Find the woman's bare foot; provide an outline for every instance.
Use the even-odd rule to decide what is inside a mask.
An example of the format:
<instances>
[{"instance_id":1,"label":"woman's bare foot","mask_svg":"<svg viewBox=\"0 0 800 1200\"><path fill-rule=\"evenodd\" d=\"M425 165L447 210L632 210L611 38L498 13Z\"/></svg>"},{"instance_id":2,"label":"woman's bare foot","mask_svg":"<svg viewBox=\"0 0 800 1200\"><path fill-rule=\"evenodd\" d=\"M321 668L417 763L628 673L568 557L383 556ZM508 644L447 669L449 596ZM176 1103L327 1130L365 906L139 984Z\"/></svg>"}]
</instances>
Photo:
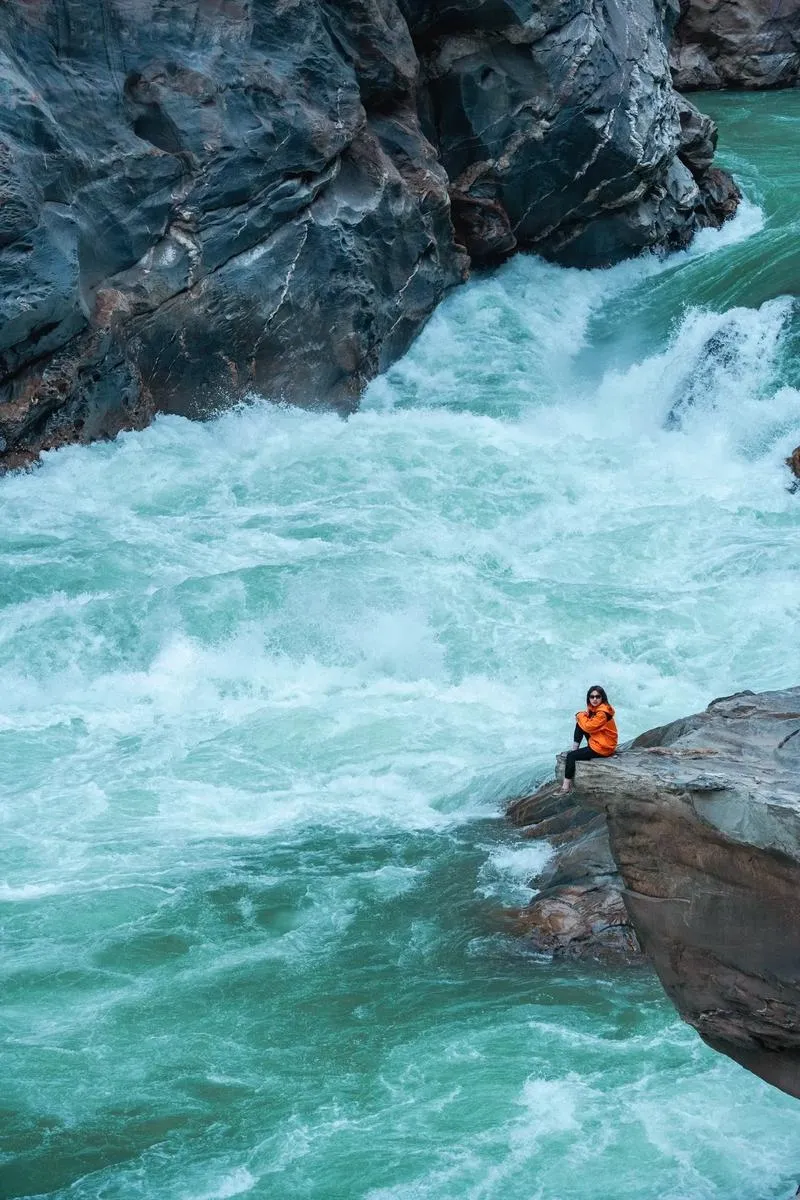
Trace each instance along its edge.
<instances>
[{"instance_id":1,"label":"woman's bare foot","mask_svg":"<svg viewBox=\"0 0 800 1200\"><path fill-rule=\"evenodd\" d=\"M570 793L573 789L573 781L565 779L562 784L561 793Z\"/></svg>"}]
</instances>

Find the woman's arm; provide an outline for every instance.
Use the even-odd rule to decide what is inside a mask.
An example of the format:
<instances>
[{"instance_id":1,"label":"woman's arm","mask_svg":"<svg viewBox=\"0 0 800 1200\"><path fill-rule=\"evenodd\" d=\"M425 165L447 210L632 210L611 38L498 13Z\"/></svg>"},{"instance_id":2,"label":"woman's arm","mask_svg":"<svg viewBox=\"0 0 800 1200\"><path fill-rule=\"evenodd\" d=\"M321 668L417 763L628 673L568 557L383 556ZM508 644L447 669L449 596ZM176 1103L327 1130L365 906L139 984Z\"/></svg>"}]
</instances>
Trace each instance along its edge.
<instances>
[{"instance_id":1,"label":"woman's arm","mask_svg":"<svg viewBox=\"0 0 800 1200\"><path fill-rule=\"evenodd\" d=\"M576 714L576 720L585 735L588 735L602 729L610 718L610 713L600 710L594 716L590 716L588 712L584 711Z\"/></svg>"}]
</instances>

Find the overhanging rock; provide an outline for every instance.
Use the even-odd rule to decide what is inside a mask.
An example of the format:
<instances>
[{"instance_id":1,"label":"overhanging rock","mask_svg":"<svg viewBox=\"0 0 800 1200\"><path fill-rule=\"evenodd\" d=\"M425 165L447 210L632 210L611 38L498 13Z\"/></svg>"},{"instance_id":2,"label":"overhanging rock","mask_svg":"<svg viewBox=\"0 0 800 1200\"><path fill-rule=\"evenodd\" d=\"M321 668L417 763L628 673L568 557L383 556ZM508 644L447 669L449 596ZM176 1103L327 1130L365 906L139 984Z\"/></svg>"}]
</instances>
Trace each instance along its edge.
<instances>
[{"instance_id":1,"label":"overhanging rock","mask_svg":"<svg viewBox=\"0 0 800 1200\"><path fill-rule=\"evenodd\" d=\"M624 904L638 938L681 1015L711 1045L787 1093L800 1097L800 925L796 915L800 890L800 688L756 694L747 692L713 702L704 712L645 733L613 759L580 766L575 811L605 815L610 846ZM536 796L512 804L511 817L524 822L535 806Z\"/></svg>"}]
</instances>

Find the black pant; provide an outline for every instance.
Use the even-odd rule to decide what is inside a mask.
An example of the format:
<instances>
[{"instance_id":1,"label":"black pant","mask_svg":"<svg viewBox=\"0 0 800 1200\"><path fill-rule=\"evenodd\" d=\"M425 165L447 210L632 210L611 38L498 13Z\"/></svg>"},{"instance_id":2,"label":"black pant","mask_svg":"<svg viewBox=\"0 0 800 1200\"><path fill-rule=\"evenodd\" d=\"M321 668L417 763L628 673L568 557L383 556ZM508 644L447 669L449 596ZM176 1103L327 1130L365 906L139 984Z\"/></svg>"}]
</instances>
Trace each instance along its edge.
<instances>
[{"instance_id":1,"label":"black pant","mask_svg":"<svg viewBox=\"0 0 800 1200\"><path fill-rule=\"evenodd\" d=\"M579 761L588 761L598 757L603 757L599 753L595 751L587 744L587 747L582 747L576 750L569 751L566 756L565 773L565 779L572 780L575 776L576 763ZM588 738L576 723L573 737L573 741L580 742L585 735Z\"/></svg>"},{"instance_id":2,"label":"black pant","mask_svg":"<svg viewBox=\"0 0 800 1200\"><path fill-rule=\"evenodd\" d=\"M581 761L588 761L602 756L588 746L573 751L569 751L566 756L565 773L565 778L569 780L574 779L576 766L576 762Z\"/></svg>"}]
</instances>

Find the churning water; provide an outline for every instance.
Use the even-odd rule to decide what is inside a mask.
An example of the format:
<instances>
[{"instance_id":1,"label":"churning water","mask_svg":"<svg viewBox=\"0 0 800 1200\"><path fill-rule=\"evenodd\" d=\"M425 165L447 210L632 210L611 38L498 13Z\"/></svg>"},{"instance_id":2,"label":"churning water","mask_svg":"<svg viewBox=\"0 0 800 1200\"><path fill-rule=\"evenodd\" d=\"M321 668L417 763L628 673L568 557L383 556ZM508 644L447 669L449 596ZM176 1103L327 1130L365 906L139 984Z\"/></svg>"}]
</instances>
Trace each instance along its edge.
<instances>
[{"instance_id":1,"label":"churning water","mask_svg":"<svg viewBox=\"0 0 800 1200\"><path fill-rule=\"evenodd\" d=\"M197 426L173 418L111 444L58 451L37 471L0 482L4 568L0 636L0 780L5 794L0 885L2 1019L0 1194L79 1200L214 1200L232 1196L301 1200L764 1200L789 1196L800 1173L799 1107L705 1046L678 1019L649 974L587 971L538 960L503 932L498 907L523 901L542 850L520 842L499 818L504 798L549 771L590 681L607 685L624 736L702 707L715 695L800 682L799 496L790 494L783 458L800 440L800 311L791 293L800 277L800 94L714 98L726 155L748 196L735 222L666 262L644 259L604 272L566 271L523 256L450 297L404 360L371 387L361 412L349 420L258 405Z\"/></svg>"}]
</instances>

